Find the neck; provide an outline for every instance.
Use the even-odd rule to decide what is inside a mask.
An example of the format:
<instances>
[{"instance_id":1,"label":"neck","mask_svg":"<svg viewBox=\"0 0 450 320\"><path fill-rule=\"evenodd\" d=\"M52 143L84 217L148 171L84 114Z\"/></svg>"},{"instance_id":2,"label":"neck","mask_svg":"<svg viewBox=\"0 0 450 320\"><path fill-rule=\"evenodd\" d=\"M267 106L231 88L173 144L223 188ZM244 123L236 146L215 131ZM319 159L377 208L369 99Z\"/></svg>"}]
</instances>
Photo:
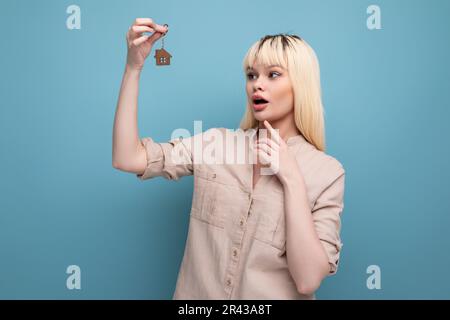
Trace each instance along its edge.
<instances>
[{"instance_id":1,"label":"neck","mask_svg":"<svg viewBox=\"0 0 450 320\"><path fill-rule=\"evenodd\" d=\"M284 141L287 141L289 138L300 134L300 132L297 128L292 118L291 121L286 121L283 119L279 119L281 120L271 121L269 122L274 129L278 129L279 134ZM265 128L263 121L259 121L258 128L262 129L266 129Z\"/></svg>"}]
</instances>

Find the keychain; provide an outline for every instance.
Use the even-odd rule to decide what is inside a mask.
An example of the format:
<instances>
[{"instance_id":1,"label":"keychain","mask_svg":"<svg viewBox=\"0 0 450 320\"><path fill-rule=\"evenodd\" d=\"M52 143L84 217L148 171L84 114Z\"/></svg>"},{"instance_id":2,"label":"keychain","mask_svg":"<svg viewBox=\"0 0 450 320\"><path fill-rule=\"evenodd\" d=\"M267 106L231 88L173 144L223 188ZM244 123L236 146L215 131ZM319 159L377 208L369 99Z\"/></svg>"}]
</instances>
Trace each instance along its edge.
<instances>
[{"instance_id":1,"label":"keychain","mask_svg":"<svg viewBox=\"0 0 450 320\"><path fill-rule=\"evenodd\" d=\"M170 65L170 59L172 56L171 54L164 49L164 38L168 31L169 30L167 30L162 37L162 45L161 49L156 49L155 53L156 65L160 66L169 65ZM163 25L169 27L167 26L169 25L165 24Z\"/></svg>"}]
</instances>

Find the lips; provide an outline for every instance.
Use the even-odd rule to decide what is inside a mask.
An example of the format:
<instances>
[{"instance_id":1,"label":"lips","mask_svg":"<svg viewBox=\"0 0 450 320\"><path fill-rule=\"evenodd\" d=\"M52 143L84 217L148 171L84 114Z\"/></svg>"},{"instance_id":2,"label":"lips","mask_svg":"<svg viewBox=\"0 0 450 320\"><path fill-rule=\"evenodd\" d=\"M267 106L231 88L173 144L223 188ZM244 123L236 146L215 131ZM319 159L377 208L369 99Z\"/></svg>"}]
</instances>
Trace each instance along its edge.
<instances>
[{"instance_id":1,"label":"lips","mask_svg":"<svg viewBox=\"0 0 450 320\"><path fill-rule=\"evenodd\" d=\"M268 100L263 97L263 96L258 94L254 94L252 97L253 104L257 105L264 104L268 103Z\"/></svg>"},{"instance_id":2,"label":"lips","mask_svg":"<svg viewBox=\"0 0 450 320\"><path fill-rule=\"evenodd\" d=\"M266 108L269 102L265 97L259 94L253 94L252 97L253 107L254 111L261 111Z\"/></svg>"},{"instance_id":3,"label":"lips","mask_svg":"<svg viewBox=\"0 0 450 320\"><path fill-rule=\"evenodd\" d=\"M260 111L264 109L268 106L268 102L264 103L260 103L258 104L254 103L253 106L254 111Z\"/></svg>"}]
</instances>

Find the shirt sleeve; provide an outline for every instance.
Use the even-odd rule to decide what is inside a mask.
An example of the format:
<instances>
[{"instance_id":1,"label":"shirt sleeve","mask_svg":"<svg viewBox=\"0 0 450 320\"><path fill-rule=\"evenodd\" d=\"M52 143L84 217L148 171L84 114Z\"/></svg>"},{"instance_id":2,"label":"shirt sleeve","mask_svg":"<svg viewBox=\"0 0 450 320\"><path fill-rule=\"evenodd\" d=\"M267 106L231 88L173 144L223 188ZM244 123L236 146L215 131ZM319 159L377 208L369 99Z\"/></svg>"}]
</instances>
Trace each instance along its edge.
<instances>
[{"instance_id":1,"label":"shirt sleeve","mask_svg":"<svg viewBox=\"0 0 450 320\"><path fill-rule=\"evenodd\" d=\"M322 192L318 197L312 211L314 225L320 240L328 256L330 267L330 275L337 273L340 254L341 249L343 245L340 238L341 220L341 216L344 206L343 200L344 196L345 176L345 171L340 165L337 178L335 174L332 181Z\"/></svg>"},{"instance_id":2,"label":"shirt sleeve","mask_svg":"<svg viewBox=\"0 0 450 320\"><path fill-rule=\"evenodd\" d=\"M169 180L178 180L181 176L193 175L193 162L191 144L195 136L186 138L181 137L165 142L158 143L149 137L142 138L141 141L146 151L147 165L145 171L141 174L136 174L136 177L141 180L149 179L154 177L161 176Z\"/></svg>"}]
</instances>

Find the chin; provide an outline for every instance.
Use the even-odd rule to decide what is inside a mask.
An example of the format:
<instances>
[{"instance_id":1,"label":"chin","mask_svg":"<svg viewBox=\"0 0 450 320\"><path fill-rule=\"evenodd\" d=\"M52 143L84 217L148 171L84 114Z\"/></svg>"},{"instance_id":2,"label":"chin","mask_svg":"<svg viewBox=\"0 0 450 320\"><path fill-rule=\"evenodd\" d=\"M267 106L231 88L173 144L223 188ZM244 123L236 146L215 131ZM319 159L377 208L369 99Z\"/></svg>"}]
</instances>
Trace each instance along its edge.
<instances>
[{"instance_id":1,"label":"chin","mask_svg":"<svg viewBox=\"0 0 450 320\"><path fill-rule=\"evenodd\" d=\"M267 108L261 111L258 111L252 110L253 116L258 120L267 120L268 115L270 115L270 110L268 110Z\"/></svg>"},{"instance_id":2,"label":"chin","mask_svg":"<svg viewBox=\"0 0 450 320\"><path fill-rule=\"evenodd\" d=\"M258 121L260 121L269 120L267 116L262 115L261 113L256 113L258 114L254 114L255 119Z\"/></svg>"},{"instance_id":3,"label":"chin","mask_svg":"<svg viewBox=\"0 0 450 320\"><path fill-rule=\"evenodd\" d=\"M270 121L271 119L270 113L265 110L264 111L258 112L253 112L254 118L259 121L263 121L265 120Z\"/></svg>"}]
</instances>

